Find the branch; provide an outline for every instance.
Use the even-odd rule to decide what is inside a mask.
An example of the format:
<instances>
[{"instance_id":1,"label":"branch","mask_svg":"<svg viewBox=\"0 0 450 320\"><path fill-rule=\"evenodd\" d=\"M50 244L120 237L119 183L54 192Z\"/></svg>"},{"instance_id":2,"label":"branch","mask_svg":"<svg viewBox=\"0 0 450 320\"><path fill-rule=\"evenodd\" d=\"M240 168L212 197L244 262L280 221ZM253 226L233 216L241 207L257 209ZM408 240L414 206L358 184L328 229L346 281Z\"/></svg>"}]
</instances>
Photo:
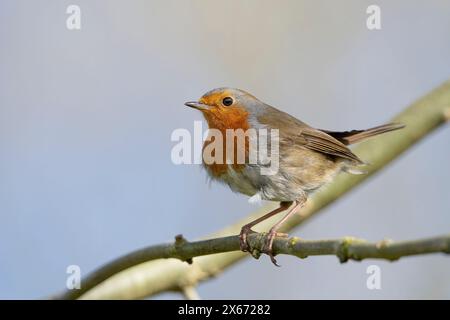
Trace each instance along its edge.
<instances>
[{"instance_id":1,"label":"branch","mask_svg":"<svg viewBox=\"0 0 450 320\"><path fill-rule=\"evenodd\" d=\"M181 291L185 288L194 286L199 282L214 276L249 255L241 252L231 252L198 257L191 266L176 259L154 260L149 262L144 258L145 248L141 256L126 256L120 259L116 269L111 267L109 275L115 275L107 279L95 276L97 272L82 281L82 289L65 292L61 297L69 299L81 297L91 299L129 299L144 298L164 291L173 290ZM393 121L406 124L406 128L402 130L377 137L361 143L353 151L371 165L368 169L368 175L340 175L324 189L314 194L299 214L287 221L281 231L286 232L301 224L319 211L345 194L385 166L424 137L449 120L450 116L450 80L443 85L413 104L393 119ZM276 205L270 204L255 213L231 226L217 233L212 237L218 237L238 233L241 226L272 209ZM218 243L211 240L215 246L212 251L205 251L204 254L208 254L227 251L222 249L227 246L223 239ZM376 253L372 244L353 244L352 250L359 248L358 254L363 249ZM167 248L174 249L170 245L156 246L161 254L154 257L166 258ZM260 224L262 230L269 227L275 220L270 219ZM408 242L410 255L416 250L416 242ZM396 252L399 244L394 244L388 252ZM278 238L274 250L281 250L283 246L279 247Z\"/></svg>"},{"instance_id":2,"label":"branch","mask_svg":"<svg viewBox=\"0 0 450 320\"><path fill-rule=\"evenodd\" d=\"M338 257L341 264L350 260L360 261L369 258L395 261L402 257L416 255L435 253L443 253L450 254L450 234L442 236L419 240L396 242L389 240L384 240L374 243L370 243L365 240L349 237L339 239L321 240L305 240L297 237L285 238L276 237L273 245L274 255L283 254L295 256L303 259L309 256L334 255ZM131 253L113 261L98 270L85 279L84 286L84 291L119 272L142 262L166 258L175 258L192 264L192 258L212 254L222 253L240 250L238 236L231 236L193 242L189 242L177 235L175 243L150 246ZM252 255L258 259L265 240L265 233L249 234L249 243L253 250ZM186 286L182 290L189 299L199 299L192 286Z\"/></svg>"}]
</instances>

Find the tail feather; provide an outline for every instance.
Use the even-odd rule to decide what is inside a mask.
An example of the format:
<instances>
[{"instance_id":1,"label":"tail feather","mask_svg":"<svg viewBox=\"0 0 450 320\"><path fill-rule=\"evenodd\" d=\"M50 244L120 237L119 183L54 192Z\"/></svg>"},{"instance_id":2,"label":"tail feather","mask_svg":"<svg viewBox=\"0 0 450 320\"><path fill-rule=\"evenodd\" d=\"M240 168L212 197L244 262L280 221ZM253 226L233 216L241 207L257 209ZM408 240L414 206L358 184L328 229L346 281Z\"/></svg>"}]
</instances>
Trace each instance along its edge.
<instances>
[{"instance_id":1,"label":"tail feather","mask_svg":"<svg viewBox=\"0 0 450 320\"><path fill-rule=\"evenodd\" d=\"M347 145L353 144L361 141L373 136L392 131L400 129L405 127L405 124L395 123L391 123L383 125L364 130L356 130L340 132L334 131L320 130L330 135L344 144Z\"/></svg>"}]
</instances>

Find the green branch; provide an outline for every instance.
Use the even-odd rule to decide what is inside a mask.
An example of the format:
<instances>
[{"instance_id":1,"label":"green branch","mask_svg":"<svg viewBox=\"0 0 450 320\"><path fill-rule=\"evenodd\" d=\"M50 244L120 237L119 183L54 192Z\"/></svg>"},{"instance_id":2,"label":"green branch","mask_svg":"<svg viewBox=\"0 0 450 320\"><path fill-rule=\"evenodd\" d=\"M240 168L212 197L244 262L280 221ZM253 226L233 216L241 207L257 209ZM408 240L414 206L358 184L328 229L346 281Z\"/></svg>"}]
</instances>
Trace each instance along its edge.
<instances>
[{"instance_id":1,"label":"green branch","mask_svg":"<svg viewBox=\"0 0 450 320\"><path fill-rule=\"evenodd\" d=\"M295 256L303 259L309 256L336 255L341 263L351 260L359 261L370 258L394 261L402 257L434 253L443 253L450 254L450 234L448 235L419 240L396 242L389 240L384 240L375 243L371 243L364 240L351 237L346 237L341 239L319 240L306 240L296 237L275 239L273 248L276 255L283 254ZM232 236L192 242L188 242L180 236L176 236L176 243L151 246L131 253L111 262L90 275L84 283L92 286L99 283L117 273L140 263L158 259L175 258L192 264L192 258L200 256L235 251L239 251L239 236ZM250 234L248 240L253 250L252 255L258 259L265 240L264 233ZM72 292L79 296L82 292L86 292L89 287L82 290L68 291L63 298L70 298ZM183 289L191 290L193 286L187 286Z\"/></svg>"},{"instance_id":2,"label":"green branch","mask_svg":"<svg viewBox=\"0 0 450 320\"><path fill-rule=\"evenodd\" d=\"M236 245L235 237L227 237L218 241L211 240L215 247L199 246L202 242L189 243L190 255L180 256L180 249L175 250L173 245L156 246L160 252L151 259L167 258L173 255L183 259L200 255L206 255L194 259L194 263L190 265L177 259L154 260L148 261L145 251L139 251L137 255L131 254L117 260L117 264L107 265L106 269L101 269L82 280L82 289L63 293L62 298L72 299L77 297L92 299L130 299L143 298L169 290L183 291L183 288L192 288L200 282L216 275L249 255L241 252L217 253L229 251L228 240ZM371 164L366 175L340 175L329 185L312 196L307 204L298 215L287 221L281 231L290 231L348 192L389 163L434 130L450 119L450 80L443 85L410 106L394 118L394 122L404 123L406 128L395 132L389 133L361 143L353 151L362 159ZM394 244L375 250L373 244L353 243L349 246L337 246L346 249L341 252L343 258L355 258L363 249L373 255L387 252L396 253L402 243ZM238 233L242 225L275 207L272 203L246 218L212 236L221 237ZM412 254L421 248L417 242L407 242L408 253ZM266 230L275 220L269 219L260 225L261 230ZM435 239L424 240L430 245L442 241ZM298 240L300 250L308 241ZM276 250L281 250L280 243L277 238ZM169 247L172 255L166 254ZM333 251L326 254L337 254Z\"/></svg>"}]
</instances>

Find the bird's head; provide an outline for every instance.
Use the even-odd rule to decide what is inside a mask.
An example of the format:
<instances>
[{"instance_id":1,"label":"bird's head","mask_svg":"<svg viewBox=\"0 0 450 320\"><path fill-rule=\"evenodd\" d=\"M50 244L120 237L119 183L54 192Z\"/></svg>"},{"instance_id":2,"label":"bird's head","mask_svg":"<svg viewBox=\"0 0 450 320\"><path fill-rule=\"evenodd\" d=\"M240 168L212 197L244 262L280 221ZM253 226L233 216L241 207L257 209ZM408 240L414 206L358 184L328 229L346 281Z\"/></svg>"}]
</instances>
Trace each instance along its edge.
<instances>
[{"instance_id":1,"label":"bird's head","mask_svg":"<svg viewBox=\"0 0 450 320\"><path fill-rule=\"evenodd\" d=\"M189 107L194 108L202 112L210 128L222 129L242 129L246 130L250 127L248 120L249 116L257 111L258 105L262 103L252 95L240 89L228 88L218 88L210 91L203 95L198 101L192 102L186 102L185 105Z\"/></svg>"}]
</instances>

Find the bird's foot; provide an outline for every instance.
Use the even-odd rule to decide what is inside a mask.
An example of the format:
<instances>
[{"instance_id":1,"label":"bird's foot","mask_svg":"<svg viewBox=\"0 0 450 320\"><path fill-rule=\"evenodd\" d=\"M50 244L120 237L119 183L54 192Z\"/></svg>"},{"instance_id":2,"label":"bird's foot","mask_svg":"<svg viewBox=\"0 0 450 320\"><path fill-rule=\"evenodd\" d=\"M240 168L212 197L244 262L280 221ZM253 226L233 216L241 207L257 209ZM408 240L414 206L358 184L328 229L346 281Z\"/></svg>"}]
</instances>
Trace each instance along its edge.
<instances>
[{"instance_id":1,"label":"bird's foot","mask_svg":"<svg viewBox=\"0 0 450 320\"><path fill-rule=\"evenodd\" d=\"M244 252L249 252L250 250L250 246L247 238L249 234L255 233L256 232L252 230L250 226L246 225L244 226L243 226L239 235L240 241L240 249Z\"/></svg>"},{"instance_id":2,"label":"bird's foot","mask_svg":"<svg viewBox=\"0 0 450 320\"><path fill-rule=\"evenodd\" d=\"M264 246L261 252L267 254L270 258L272 263L276 266L280 267L280 265L279 265L274 257L273 250L273 242L275 238L276 237L280 237L287 238L289 234L283 233L279 233L275 231L277 230L270 230L266 237Z\"/></svg>"}]
</instances>

